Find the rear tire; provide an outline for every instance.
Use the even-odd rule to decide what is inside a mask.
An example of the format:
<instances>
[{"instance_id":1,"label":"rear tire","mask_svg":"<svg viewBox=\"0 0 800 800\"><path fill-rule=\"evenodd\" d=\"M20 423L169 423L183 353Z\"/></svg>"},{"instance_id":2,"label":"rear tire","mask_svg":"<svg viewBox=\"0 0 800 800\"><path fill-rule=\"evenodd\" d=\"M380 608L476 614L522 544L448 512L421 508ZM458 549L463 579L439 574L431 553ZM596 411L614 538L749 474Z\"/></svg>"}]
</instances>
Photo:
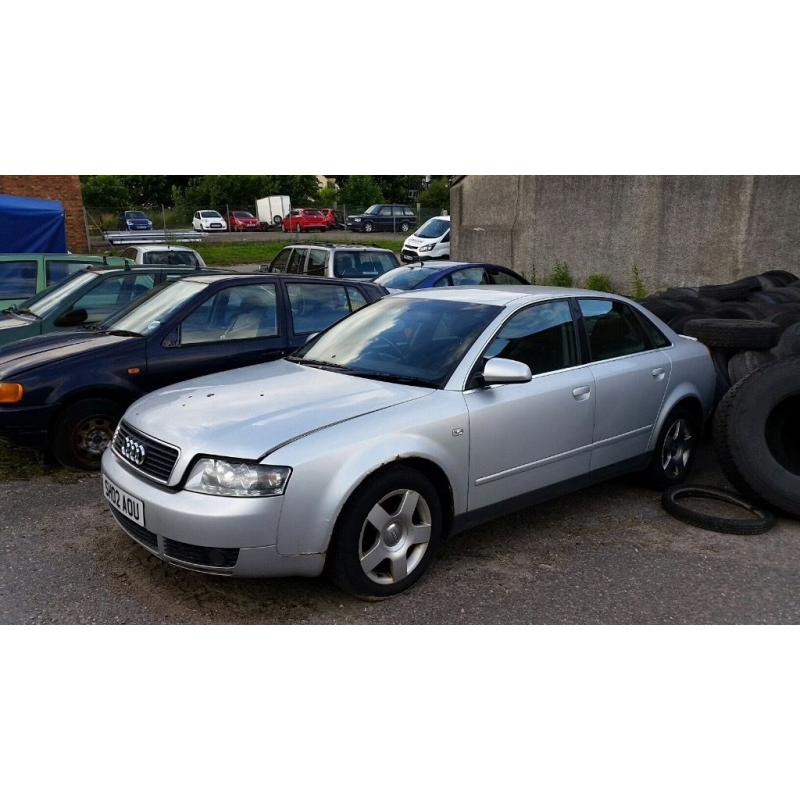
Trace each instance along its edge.
<instances>
[{"instance_id":1,"label":"rear tire","mask_svg":"<svg viewBox=\"0 0 800 800\"><path fill-rule=\"evenodd\" d=\"M57 461L65 467L87 471L99 470L102 454L111 441L115 429L124 409L113 401L98 398L78 401L63 412L57 420L53 436L53 453Z\"/></svg>"},{"instance_id":2,"label":"rear tire","mask_svg":"<svg viewBox=\"0 0 800 800\"><path fill-rule=\"evenodd\" d=\"M643 474L646 483L654 489L665 489L683 482L691 469L700 432L700 426L688 409L680 407L671 412L663 424L655 445L652 460Z\"/></svg>"},{"instance_id":3,"label":"rear tire","mask_svg":"<svg viewBox=\"0 0 800 800\"><path fill-rule=\"evenodd\" d=\"M328 553L328 569L332 581L345 592L361 597L387 597L404 591L419 579L435 556L442 538L443 518L439 496L433 484L421 473L414 469L398 465L367 480L348 501L338 520Z\"/></svg>"}]
</instances>

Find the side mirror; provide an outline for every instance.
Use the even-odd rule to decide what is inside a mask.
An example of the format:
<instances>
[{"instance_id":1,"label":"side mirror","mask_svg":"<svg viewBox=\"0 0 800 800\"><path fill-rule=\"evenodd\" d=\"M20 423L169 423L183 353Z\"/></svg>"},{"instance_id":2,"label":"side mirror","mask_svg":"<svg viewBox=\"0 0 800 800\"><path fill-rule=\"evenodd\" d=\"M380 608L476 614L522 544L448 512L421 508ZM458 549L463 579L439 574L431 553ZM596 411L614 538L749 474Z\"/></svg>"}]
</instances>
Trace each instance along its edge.
<instances>
[{"instance_id":1,"label":"side mirror","mask_svg":"<svg viewBox=\"0 0 800 800\"><path fill-rule=\"evenodd\" d=\"M86 309L78 309L72 308L63 313L54 322L55 327L71 327L83 324L88 320L88 313Z\"/></svg>"},{"instance_id":2,"label":"side mirror","mask_svg":"<svg viewBox=\"0 0 800 800\"><path fill-rule=\"evenodd\" d=\"M528 365L518 361L501 358L491 358L485 364L482 376L485 385L510 384L526 383L532 381L532 374Z\"/></svg>"}]
</instances>

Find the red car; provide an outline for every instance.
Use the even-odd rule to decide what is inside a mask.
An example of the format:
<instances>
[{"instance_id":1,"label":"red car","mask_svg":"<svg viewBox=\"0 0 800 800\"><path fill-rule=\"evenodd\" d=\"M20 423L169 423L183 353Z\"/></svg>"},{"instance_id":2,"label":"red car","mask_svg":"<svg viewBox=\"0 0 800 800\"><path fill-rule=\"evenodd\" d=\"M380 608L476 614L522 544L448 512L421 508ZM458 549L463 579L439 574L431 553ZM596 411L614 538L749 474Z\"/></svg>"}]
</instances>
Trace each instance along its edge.
<instances>
[{"instance_id":1,"label":"red car","mask_svg":"<svg viewBox=\"0 0 800 800\"><path fill-rule=\"evenodd\" d=\"M282 226L284 232L326 231L328 227L326 220L319 210L311 209L293 209L290 214L283 219Z\"/></svg>"},{"instance_id":2,"label":"red car","mask_svg":"<svg viewBox=\"0 0 800 800\"><path fill-rule=\"evenodd\" d=\"M336 229L339 225L334 209L320 209L320 213L324 216L328 229Z\"/></svg>"},{"instance_id":3,"label":"red car","mask_svg":"<svg viewBox=\"0 0 800 800\"><path fill-rule=\"evenodd\" d=\"M251 213L247 211L243 211L233 210L226 219L229 231L247 231L260 230L261 226L259 220Z\"/></svg>"}]
</instances>

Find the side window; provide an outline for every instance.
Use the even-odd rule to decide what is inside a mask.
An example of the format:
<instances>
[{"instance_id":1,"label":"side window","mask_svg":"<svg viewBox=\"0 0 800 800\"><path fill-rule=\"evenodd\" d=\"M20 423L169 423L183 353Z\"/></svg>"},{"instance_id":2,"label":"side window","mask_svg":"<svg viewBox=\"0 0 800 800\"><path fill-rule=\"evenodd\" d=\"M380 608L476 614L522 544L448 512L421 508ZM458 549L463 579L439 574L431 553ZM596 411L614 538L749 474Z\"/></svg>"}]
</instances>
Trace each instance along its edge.
<instances>
[{"instance_id":1,"label":"side window","mask_svg":"<svg viewBox=\"0 0 800 800\"><path fill-rule=\"evenodd\" d=\"M350 313L350 307L345 287L330 284L310 283L288 283L287 290L295 334L315 333L325 329Z\"/></svg>"},{"instance_id":2,"label":"side window","mask_svg":"<svg viewBox=\"0 0 800 800\"><path fill-rule=\"evenodd\" d=\"M414 216L414 212L408 207L403 207L403 212L405 216Z\"/></svg>"},{"instance_id":3,"label":"side window","mask_svg":"<svg viewBox=\"0 0 800 800\"><path fill-rule=\"evenodd\" d=\"M45 266L46 276L46 284L49 286L59 283L67 277L90 266L93 262L83 262L48 259Z\"/></svg>"},{"instance_id":4,"label":"side window","mask_svg":"<svg viewBox=\"0 0 800 800\"><path fill-rule=\"evenodd\" d=\"M511 273L502 270L489 268L488 271L492 279L492 282L497 285L523 285L523 281L515 275Z\"/></svg>"},{"instance_id":5,"label":"side window","mask_svg":"<svg viewBox=\"0 0 800 800\"><path fill-rule=\"evenodd\" d=\"M490 283L485 270L481 267L474 267L461 270L451 273L450 277L454 286L465 285L481 285Z\"/></svg>"},{"instance_id":6,"label":"side window","mask_svg":"<svg viewBox=\"0 0 800 800\"><path fill-rule=\"evenodd\" d=\"M584 326L589 340L591 360L598 361L641 352L650 348L634 310L624 302L601 299L580 299L579 305L584 321Z\"/></svg>"},{"instance_id":7,"label":"side window","mask_svg":"<svg viewBox=\"0 0 800 800\"><path fill-rule=\"evenodd\" d=\"M363 294L359 290L352 287L347 287L346 291L350 302L350 307L353 312L368 304Z\"/></svg>"},{"instance_id":8,"label":"side window","mask_svg":"<svg viewBox=\"0 0 800 800\"><path fill-rule=\"evenodd\" d=\"M275 284L237 286L220 290L191 313L182 323L180 337L181 345L262 338L278 335L277 298Z\"/></svg>"},{"instance_id":9,"label":"side window","mask_svg":"<svg viewBox=\"0 0 800 800\"><path fill-rule=\"evenodd\" d=\"M534 375L571 367L577 365L577 355L573 322L568 301L554 301L529 306L512 317L501 329L495 339L484 354L485 358L500 357L519 361L528 365Z\"/></svg>"},{"instance_id":10,"label":"side window","mask_svg":"<svg viewBox=\"0 0 800 800\"><path fill-rule=\"evenodd\" d=\"M448 230L444 237L441 239L441 243L449 243L450 241L450 230Z\"/></svg>"},{"instance_id":11,"label":"side window","mask_svg":"<svg viewBox=\"0 0 800 800\"><path fill-rule=\"evenodd\" d=\"M309 251L307 270L308 275L324 276L328 254L327 251L316 248L311 248Z\"/></svg>"},{"instance_id":12,"label":"side window","mask_svg":"<svg viewBox=\"0 0 800 800\"><path fill-rule=\"evenodd\" d=\"M306 255L308 251L307 248L295 248L293 251L288 264L287 272L291 274L303 274Z\"/></svg>"},{"instance_id":13,"label":"side window","mask_svg":"<svg viewBox=\"0 0 800 800\"><path fill-rule=\"evenodd\" d=\"M382 206L379 211L379 216L384 217L388 217L392 216L392 206Z\"/></svg>"},{"instance_id":14,"label":"side window","mask_svg":"<svg viewBox=\"0 0 800 800\"><path fill-rule=\"evenodd\" d=\"M644 315L637 311L636 315L650 341L651 345L655 348L669 347L671 343L667 337L648 319Z\"/></svg>"},{"instance_id":15,"label":"side window","mask_svg":"<svg viewBox=\"0 0 800 800\"><path fill-rule=\"evenodd\" d=\"M290 257L293 251L292 248L285 248L278 253L271 263L271 267L276 270L283 272L286 271Z\"/></svg>"},{"instance_id":16,"label":"side window","mask_svg":"<svg viewBox=\"0 0 800 800\"><path fill-rule=\"evenodd\" d=\"M6 261L0 262L0 299L26 298L36 294L38 269L36 261L19 260L21 261Z\"/></svg>"}]
</instances>

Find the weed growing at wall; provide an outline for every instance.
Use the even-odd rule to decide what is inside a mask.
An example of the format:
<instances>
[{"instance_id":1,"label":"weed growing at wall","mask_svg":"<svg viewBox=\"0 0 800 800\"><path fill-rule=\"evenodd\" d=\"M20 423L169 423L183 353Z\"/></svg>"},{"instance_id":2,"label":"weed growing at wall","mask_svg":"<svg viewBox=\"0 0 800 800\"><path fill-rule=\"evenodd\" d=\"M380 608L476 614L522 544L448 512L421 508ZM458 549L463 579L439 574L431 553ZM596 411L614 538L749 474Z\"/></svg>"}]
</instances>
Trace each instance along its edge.
<instances>
[{"instance_id":1,"label":"weed growing at wall","mask_svg":"<svg viewBox=\"0 0 800 800\"><path fill-rule=\"evenodd\" d=\"M633 278L633 290L632 295L633 299L639 301L643 299L647 296L647 291L638 265L634 263L632 268Z\"/></svg>"},{"instance_id":2,"label":"weed growing at wall","mask_svg":"<svg viewBox=\"0 0 800 800\"><path fill-rule=\"evenodd\" d=\"M553 286L566 287L573 287L573 280L568 263L565 261L560 262L556 261L550 274L549 284Z\"/></svg>"},{"instance_id":3,"label":"weed growing at wall","mask_svg":"<svg viewBox=\"0 0 800 800\"><path fill-rule=\"evenodd\" d=\"M595 274L588 276L584 287L590 290L604 292L612 292L613 290L610 278L604 274Z\"/></svg>"}]
</instances>

